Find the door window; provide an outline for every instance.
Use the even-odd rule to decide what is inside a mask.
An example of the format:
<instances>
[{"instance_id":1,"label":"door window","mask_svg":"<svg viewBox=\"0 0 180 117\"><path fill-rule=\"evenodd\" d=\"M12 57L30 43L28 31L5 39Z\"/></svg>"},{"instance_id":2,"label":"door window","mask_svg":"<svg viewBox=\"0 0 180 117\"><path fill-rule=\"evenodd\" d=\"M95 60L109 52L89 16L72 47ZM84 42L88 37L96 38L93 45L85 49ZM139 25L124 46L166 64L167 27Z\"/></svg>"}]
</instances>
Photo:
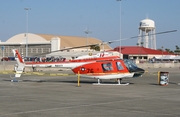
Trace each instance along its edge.
<instances>
[{"instance_id":1,"label":"door window","mask_svg":"<svg viewBox=\"0 0 180 117\"><path fill-rule=\"evenodd\" d=\"M121 62L116 62L117 69L119 70L123 70L123 65L122 67Z\"/></svg>"},{"instance_id":2,"label":"door window","mask_svg":"<svg viewBox=\"0 0 180 117\"><path fill-rule=\"evenodd\" d=\"M102 66L103 70L106 71L112 71L113 69L112 64L110 63L103 63Z\"/></svg>"}]
</instances>

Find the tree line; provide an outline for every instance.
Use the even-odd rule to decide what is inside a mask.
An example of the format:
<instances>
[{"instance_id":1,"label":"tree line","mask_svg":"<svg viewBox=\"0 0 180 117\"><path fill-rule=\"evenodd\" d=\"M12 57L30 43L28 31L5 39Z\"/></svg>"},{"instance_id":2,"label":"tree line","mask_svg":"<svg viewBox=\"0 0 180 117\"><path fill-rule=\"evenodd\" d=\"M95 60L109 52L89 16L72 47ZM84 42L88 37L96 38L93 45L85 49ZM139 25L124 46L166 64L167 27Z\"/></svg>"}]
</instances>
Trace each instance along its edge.
<instances>
[{"instance_id":1,"label":"tree line","mask_svg":"<svg viewBox=\"0 0 180 117\"><path fill-rule=\"evenodd\" d=\"M177 44L175 47L176 49L175 50L171 50L167 48L163 49L164 47L163 46L159 49L158 50L162 51L166 51L166 52L175 54L180 55L180 48Z\"/></svg>"}]
</instances>

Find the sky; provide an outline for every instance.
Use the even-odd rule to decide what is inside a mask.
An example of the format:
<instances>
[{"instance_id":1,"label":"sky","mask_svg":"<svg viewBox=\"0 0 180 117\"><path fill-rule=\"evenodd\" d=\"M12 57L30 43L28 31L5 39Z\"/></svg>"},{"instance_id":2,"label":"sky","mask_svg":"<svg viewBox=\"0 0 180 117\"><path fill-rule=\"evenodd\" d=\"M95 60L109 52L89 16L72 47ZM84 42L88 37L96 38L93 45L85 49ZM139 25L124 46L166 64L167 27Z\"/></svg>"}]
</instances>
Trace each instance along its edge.
<instances>
[{"instance_id":1,"label":"sky","mask_svg":"<svg viewBox=\"0 0 180 117\"><path fill-rule=\"evenodd\" d=\"M176 45L180 47L180 7L180 0L123 0L119 1L115 0L0 0L0 40L3 42L7 41L10 38L18 34L27 32L37 34L47 34L69 36L80 36L85 37L87 36L84 31L88 28L91 32L88 36L99 39L103 41L108 41L120 39L128 38L138 36L139 32L139 24L141 20L148 18L154 21L156 29L156 33L161 32L172 30L177 30L176 32L158 35L156 37L157 49L159 49L163 46L164 49L167 48L171 50L175 50ZM124 41L113 43L110 46L113 48L120 45L125 46L136 46L138 39L137 38L133 39L125 40ZM24 10L24 8L30 8L30 10Z\"/></svg>"}]
</instances>

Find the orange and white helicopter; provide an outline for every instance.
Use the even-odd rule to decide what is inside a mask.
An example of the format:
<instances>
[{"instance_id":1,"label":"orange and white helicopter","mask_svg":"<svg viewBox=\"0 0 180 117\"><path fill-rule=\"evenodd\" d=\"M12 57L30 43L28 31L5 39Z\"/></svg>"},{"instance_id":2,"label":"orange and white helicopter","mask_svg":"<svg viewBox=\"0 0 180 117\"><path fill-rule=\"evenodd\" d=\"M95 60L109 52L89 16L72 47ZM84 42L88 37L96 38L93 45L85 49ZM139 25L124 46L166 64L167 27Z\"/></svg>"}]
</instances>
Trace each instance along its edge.
<instances>
[{"instance_id":1,"label":"orange and white helicopter","mask_svg":"<svg viewBox=\"0 0 180 117\"><path fill-rule=\"evenodd\" d=\"M123 78L134 77L138 77L144 74L145 70L142 69L137 67L132 61L127 59L123 60L118 57L120 56L112 56L98 57L86 59L80 59L68 61L59 62L55 62L37 63L33 63L32 65L32 61L30 64L25 63L23 59L17 49L13 49L12 51L13 51L15 58L18 64L16 71L15 77L20 77L23 72L25 67L30 66L28 67L35 65L33 66L46 67L50 67L69 68L76 74L81 74L81 77L89 78L98 79L98 84L100 84L100 80L105 79L117 79L118 83L118 85L121 85L121 81Z\"/></svg>"}]
</instances>

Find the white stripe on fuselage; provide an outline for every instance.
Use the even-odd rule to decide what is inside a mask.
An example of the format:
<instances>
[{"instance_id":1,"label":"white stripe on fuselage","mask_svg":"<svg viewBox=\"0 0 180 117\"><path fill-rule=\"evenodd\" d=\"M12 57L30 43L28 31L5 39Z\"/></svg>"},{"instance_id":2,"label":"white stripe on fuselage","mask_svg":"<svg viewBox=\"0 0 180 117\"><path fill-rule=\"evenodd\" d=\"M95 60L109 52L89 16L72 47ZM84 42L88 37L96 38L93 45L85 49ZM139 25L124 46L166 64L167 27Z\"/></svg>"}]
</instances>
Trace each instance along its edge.
<instances>
[{"instance_id":1,"label":"white stripe on fuselage","mask_svg":"<svg viewBox=\"0 0 180 117\"><path fill-rule=\"evenodd\" d=\"M60 68L71 68L72 69L79 66L90 63L94 62L95 61L91 61L87 62L63 62L57 63L59 62L55 63L57 62L49 63L51 62L47 63L42 64L44 63L36 63L38 64L34 63L28 64L28 63L24 65L27 67L45 67Z\"/></svg>"}]
</instances>

